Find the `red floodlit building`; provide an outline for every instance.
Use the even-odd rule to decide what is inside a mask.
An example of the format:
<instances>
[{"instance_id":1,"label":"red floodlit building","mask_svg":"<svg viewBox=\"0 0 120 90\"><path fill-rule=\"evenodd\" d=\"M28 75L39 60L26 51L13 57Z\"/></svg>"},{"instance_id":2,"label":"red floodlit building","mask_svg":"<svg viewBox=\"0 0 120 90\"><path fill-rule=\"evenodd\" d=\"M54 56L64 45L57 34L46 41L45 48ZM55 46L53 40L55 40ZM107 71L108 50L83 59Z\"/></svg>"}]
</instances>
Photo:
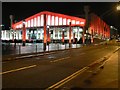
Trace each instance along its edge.
<instances>
[{"instance_id":1,"label":"red floodlit building","mask_svg":"<svg viewBox=\"0 0 120 90\"><path fill-rule=\"evenodd\" d=\"M103 20L99 19L101 18L96 15L92 13L91 15L90 28L89 27L91 34L95 37L97 37L101 39L109 39L110 37L110 26L106 24Z\"/></svg>"},{"instance_id":2,"label":"red floodlit building","mask_svg":"<svg viewBox=\"0 0 120 90\"><path fill-rule=\"evenodd\" d=\"M59 40L64 42L64 40L68 40L70 43L73 38L73 42L76 37L77 41L79 41L83 36L83 30L85 26L86 20L83 18L76 17L62 14L47 11L43 11L43 12L38 13L23 20L19 22L13 24L12 26L13 30L10 31L8 36L5 34L9 32L7 31L2 31L2 40L10 40L15 39L24 41L39 40L43 41L45 37L47 39L44 41L54 41ZM106 39L104 38L110 38L110 29L108 25L96 15L95 14L91 14L90 28L88 30L89 36L87 36L91 39L96 38Z\"/></svg>"}]
</instances>

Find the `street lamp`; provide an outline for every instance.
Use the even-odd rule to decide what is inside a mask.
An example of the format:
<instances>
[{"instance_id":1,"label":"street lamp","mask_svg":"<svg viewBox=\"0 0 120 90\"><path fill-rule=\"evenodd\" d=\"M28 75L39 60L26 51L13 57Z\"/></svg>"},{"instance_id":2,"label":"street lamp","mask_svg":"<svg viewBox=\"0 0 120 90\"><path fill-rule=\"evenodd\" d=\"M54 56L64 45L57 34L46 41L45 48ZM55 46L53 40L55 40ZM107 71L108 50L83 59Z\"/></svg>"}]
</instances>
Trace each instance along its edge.
<instances>
[{"instance_id":1,"label":"street lamp","mask_svg":"<svg viewBox=\"0 0 120 90\"><path fill-rule=\"evenodd\" d=\"M116 8L118 12L119 11L120 11L120 0Z\"/></svg>"},{"instance_id":2,"label":"street lamp","mask_svg":"<svg viewBox=\"0 0 120 90\"><path fill-rule=\"evenodd\" d=\"M117 10L120 10L120 4L118 7L117 5Z\"/></svg>"}]
</instances>

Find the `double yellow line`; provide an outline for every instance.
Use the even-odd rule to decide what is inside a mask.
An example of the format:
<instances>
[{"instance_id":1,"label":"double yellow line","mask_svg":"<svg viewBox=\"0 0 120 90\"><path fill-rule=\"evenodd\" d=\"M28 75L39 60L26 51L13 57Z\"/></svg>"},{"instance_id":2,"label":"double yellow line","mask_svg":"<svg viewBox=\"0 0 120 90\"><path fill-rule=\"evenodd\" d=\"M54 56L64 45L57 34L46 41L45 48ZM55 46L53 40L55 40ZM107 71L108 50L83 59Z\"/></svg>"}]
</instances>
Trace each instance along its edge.
<instances>
[{"instance_id":1,"label":"double yellow line","mask_svg":"<svg viewBox=\"0 0 120 90\"><path fill-rule=\"evenodd\" d=\"M89 68L90 67L85 67L80 70L76 72L64 79L53 85L47 88L46 90L53 90L57 88L58 88L71 80L76 77L83 72Z\"/></svg>"}]
</instances>

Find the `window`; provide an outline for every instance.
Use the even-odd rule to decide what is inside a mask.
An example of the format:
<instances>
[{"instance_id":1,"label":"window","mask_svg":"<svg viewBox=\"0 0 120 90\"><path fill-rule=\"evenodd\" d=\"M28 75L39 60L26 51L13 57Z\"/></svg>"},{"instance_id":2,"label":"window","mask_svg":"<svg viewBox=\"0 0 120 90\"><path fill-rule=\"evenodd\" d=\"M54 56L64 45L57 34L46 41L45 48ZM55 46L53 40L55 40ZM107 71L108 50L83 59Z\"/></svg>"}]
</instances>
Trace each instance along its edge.
<instances>
[{"instance_id":1,"label":"window","mask_svg":"<svg viewBox=\"0 0 120 90\"><path fill-rule=\"evenodd\" d=\"M48 15L47 24L48 25L50 25L50 17L52 16Z\"/></svg>"},{"instance_id":2,"label":"window","mask_svg":"<svg viewBox=\"0 0 120 90\"><path fill-rule=\"evenodd\" d=\"M67 21L68 26L71 21L69 18Z\"/></svg>"},{"instance_id":3,"label":"window","mask_svg":"<svg viewBox=\"0 0 120 90\"><path fill-rule=\"evenodd\" d=\"M54 16L52 16L52 25L54 25Z\"/></svg>"},{"instance_id":4,"label":"window","mask_svg":"<svg viewBox=\"0 0 120 90\"><path fill-rule=\"evenodd\" d=\"M37 26L40 26L40 16L38 16L37 19Z\"/></svg>"},{"instance_id":5,"label":"window","mask_svg":"<svg viewBox=\"0 0 120 90\"><path fill-rule=\"evenodd\" d=\"M64 18L63 21L63 25L66 25L66 18Z\"/></svg>"},{"instance_id":6,"label":"window","mask_svg":"<svg viewBox=\"0 0 120 90\"><path fill-rule=\"evenodd\" d=\"M33 27L33 19L31 19L31 27Z\"/></svg>"},{"instance_id":7,"label":"window","mask_svg":"<svg viewBox=\"0 0 120 90\"><path fill-rule=\"evenodd\" d=\"M36 18L34 18L34 25L36 28Z\"/></svg>"},{"instance_id":8,"label":"window","mask_svg":"<svg viewBox=\"0 0 120 90\"><path fill-rule=\"evenodd\" d=\"M41 15L41 26L45 25L43 24L44 22L44 15Z\"/></svg>"},{"instance_id":9,"label":"window","mask_svg":"<svg viewBox=\"0 0 120 90\"><path fill-rule=\"evenodd\" d=\"M59 25L62 25L62 18L59 18Z\"/></svg>"},{"instance_id":10,"label":"window","mask_svg":"<svg viewBox=\"0 0 120 90\"><path fill-rule=\"evenodd\" d=\"M55 17L55 25L58 25L58 17Z\"/></svg>"},{"instance_id":11,"label":"window","mask_svg":"<svg viewBox=\"0 0 120 90\"><path fill-rule=\"evenodd\" d=\"M28 27L30 27L30 20L28 20Z\"/></svg>"},{"instance_id":12,"label":"window","mask_svg":"<svg viewBox=\"0 0 120 90\"><path fill-rule=\"evenodd\" d=\"M72 20L72 24L75 24L75 20Z\"/></svg>"}]
</instances>

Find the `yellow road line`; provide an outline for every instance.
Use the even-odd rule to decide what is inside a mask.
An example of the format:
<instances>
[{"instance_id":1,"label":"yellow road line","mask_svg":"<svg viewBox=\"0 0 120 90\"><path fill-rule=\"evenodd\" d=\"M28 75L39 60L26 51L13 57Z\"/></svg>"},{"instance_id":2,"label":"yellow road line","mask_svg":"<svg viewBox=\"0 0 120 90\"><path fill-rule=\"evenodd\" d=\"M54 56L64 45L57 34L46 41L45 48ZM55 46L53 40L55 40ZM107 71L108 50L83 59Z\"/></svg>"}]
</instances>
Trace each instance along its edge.
<instances>
[{"instance_id":1,"label":"yellow road line","mask_svg":"<svg viewBox=\"0 0 120 90\"><path fill-rule=\"evenodd\" d=\"M83 72L89 68L87 67L85 67L80 70L76 72L64 79L53 85L47 88L46 90L52 90L50 89L55 90L53 89L58 88L69 81L76 77Z\"/></svg>"},{"instance_id":2,"label":"yellow road line","mask_svg":"<svg viewBox=\"0 0 120 90\"><path fill-rule=\"evenodd\" d=\"M67 57L63 58L51 61L49 62L55 62L59 61L70 58L71 57Z\"/></svg>"},{"instance_id":3,"label":"yellow road line","mask_svg":"<svg viewBox=\"0 0 120 90\"><path fill-rule=\"evenodd\" d=\"M3 74L5 74L18 71L30 68L38 66L36 65L32 65L30 66L24 67L12 70L8 71L7 71L0 73L0 75Z\"/></svg>"}]
</instances>

